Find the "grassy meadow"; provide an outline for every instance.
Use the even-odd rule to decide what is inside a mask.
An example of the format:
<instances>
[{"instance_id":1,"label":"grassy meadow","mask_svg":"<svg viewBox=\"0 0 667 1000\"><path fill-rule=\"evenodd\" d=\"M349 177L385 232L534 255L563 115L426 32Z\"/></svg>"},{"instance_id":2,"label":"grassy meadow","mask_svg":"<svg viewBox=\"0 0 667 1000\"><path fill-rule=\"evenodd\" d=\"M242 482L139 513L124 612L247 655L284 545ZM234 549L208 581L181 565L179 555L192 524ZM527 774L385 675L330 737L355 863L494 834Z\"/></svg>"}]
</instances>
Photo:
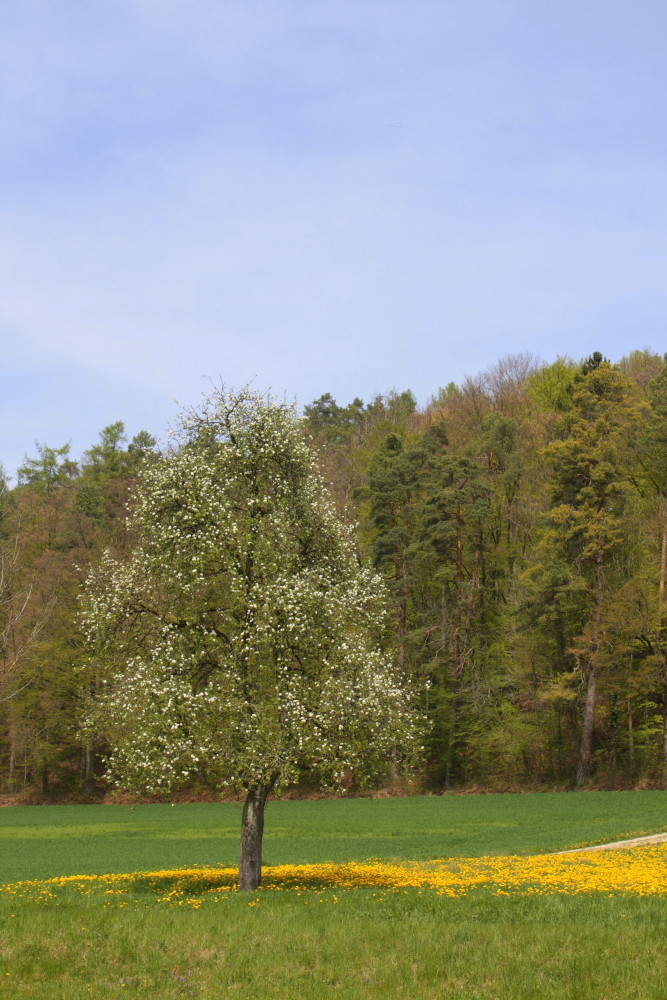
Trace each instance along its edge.
<instances>
[{"instance_id":1,"label":"grassy meadow","mask_svg":"<svg viewBox=\"0 0 667 1000\"><path fill-rule=\"evenodd\" d=\"M250 1000L336 996L348 998L499 998L653 998L667 995L664 980L667 934L667 848L652 848L545 859L535 855L667 829L667 793L653 791L470 796L271 802L267 810L265 843L266 885L255 894L239 894L231 890L238 847L241 806L230 804L12 807L0 810L0 883L11 887L0 891L0 996L64 998L240 997ZM112 875L139 872L155 874L122 880Z\"/></svg>"}]
</instances>

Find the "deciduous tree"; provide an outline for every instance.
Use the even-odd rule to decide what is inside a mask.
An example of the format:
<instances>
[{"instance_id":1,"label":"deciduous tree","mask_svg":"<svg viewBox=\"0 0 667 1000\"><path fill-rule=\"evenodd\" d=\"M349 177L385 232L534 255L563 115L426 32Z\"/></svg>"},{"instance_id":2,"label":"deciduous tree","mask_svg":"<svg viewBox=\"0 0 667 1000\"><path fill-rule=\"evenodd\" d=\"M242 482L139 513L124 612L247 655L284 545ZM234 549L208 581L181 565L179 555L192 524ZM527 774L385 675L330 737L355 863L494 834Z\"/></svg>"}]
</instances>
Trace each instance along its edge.
<instances>
[{"instance_id":1,"label":"deciduous tree","mask_svg":"<svg viewBox=\"0 0 667 1000\"><path fill-rule=\"evenodd\" d=\"M261 879L261 851L265 804L273 789L294 781L304 769L332 787L351 773L360 783L382 776L390 762L409 764L415 755L419 726L408 689L379 642L385 623L385 592L380 579L359 564L352 532L340 522L316 472L313 454L305 443L294 408L247 391L237 393L215 390L200 409L183 413L172 451L146 468L134 495L131 527L139 542L124 565L107 556L88 582L83 619L93 654L111 672L106 693L98 703L91 722L102 729L112 748L108 762L110 774L124 787L152 791L176 787L203 772L220 787L244 790L239 886L254 889Z\"/></svg>"}]
</instances>

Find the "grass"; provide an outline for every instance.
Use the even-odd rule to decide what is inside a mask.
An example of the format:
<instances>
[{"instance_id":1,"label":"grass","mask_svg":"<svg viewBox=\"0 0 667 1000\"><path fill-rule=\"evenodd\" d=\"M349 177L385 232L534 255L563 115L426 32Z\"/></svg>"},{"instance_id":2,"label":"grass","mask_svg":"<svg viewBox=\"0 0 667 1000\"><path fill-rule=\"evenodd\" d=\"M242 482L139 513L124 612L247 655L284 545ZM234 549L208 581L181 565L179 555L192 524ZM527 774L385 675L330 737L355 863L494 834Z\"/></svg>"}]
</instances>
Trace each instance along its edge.
<instances>
[{"instance_id":1,"label":"grass","mask_svg":"<svg viewBox=\"0 0 667 1000\"><path fill-rule=\"evenodd\" d=\"M180 897L164 902L170 880L130 880L120 896L113 880L79 889L70 881L47 893L32 889L23 897L0 893L0 997L75 1000L79 998L238 998L244 1000L313 1000L331 996L354 1000L445 1000L543 1000L651 1000L665 996L664 965L667 954L667 911L663 895L611 894L604 880L589 894L495 895L492 888L475 888L454 899L425 886L338 888L324 880L307 888L203 896L206 882L185 884ZM271 803L267 814L266 859L270 865L357 861L381 857L425 862L433 858L537 853L664 830L667 826L667 792L621 792ZM0 879L2 883L80 873L126 872L236 862L240 807L221 805L17 807L0 810ZM627 857L605 852L587 856L600 873L627 864ZM663 855L653 849L633 853L638 871L646 873ZM479 863L504 872L510 862L499 861ZM541 861L525 861L539 875ZM524 872L523 861L514 860L515 872Z\"/></svg>"},{"instance_id":2,"label":"grass","mask_svg":"<svg viewBox=\"0 0 667 1000\"><path fill-rule=\"evenodd\" d=\"M476 857L493 854L533 854L667 830L667 791L564 793L271 802L267 807L264 850L265 864L340 862L378 857L420 860L445 857ZM65 874L138 871L165 868L237 863L241 813L240 804L212 804L121 806L36 806L0 808L0 883Z\"/></svg>"},{"instance_id":3,"label":"grass","mask_svg":"<svg viewBox=\"0 0 667 1000\"><path fill-rule=\"evenodd\" d=\"M104 910L91 899L64 899L49 909L31 903L8 912L2 903L3 933L0 945L0 995L70 1000L91 996L108 1000L125 995L138 998L235 997L251 1000L313 1000L332 995L344 998L438 1000L447 997L492 1000L579 998L590 1000L652 1000L664 996L667 920L663 901L651 897L498 897L482 894L453 899L415 892L379 896L368 890L353 890L333 905L325 894L258 894L249 900L231 894L222 906L194 910L145 908L139 900L132 910Z\"/></svg>"}]
</instances>

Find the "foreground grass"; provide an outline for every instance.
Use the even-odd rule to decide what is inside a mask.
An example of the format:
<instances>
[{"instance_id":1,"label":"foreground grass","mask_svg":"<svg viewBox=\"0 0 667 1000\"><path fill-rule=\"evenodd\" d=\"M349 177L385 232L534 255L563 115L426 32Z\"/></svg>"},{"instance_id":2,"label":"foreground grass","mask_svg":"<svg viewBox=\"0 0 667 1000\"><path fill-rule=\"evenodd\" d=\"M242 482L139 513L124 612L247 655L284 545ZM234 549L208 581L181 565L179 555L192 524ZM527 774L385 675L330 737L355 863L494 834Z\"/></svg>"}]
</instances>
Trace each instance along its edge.
<instances>
[{"instance_id":1,"label":"foreground grass","mask_svg":"<svg viewBox=\"0 0 667 1000\"><path fill-rule=\"evenodd\" d=\"M0 948L0 995L70 1000L93 996L102 1000L130 996L138 998L236 997L248 1000L320 1000L324 997L432 1000L454 997L470 1000L518 1000L576 998L596 1000L648 1000L664 996L667 920L663 900L633 896L531 896L499 897L479 891L458 899L413 889L389 894L360 889L337 893L338 903L330 892L231 894L219 905L199 909L158 907L137 896L129 909L102 908L91 897L61 897L56 905L0 901L0 918L4 927Z\"/></svg>"},{"instance_id":2,"label":"foreground grass","mask_svg":"<svg viewBox=\"0 0 667 1000\"><path fill-rule=\"evenodd\" d=\"M341 862L378 857L420 860L445 857L476 857L493 854L535 854L667 830L667 791L630 792L561 793L271 802L267 808L264 855L266 864ZM45 806L0 808L0 883L65 874L136 871L202 865L237 864L241 813L240 804L211 804L124 806Z\"/></svg>"}]
</instances>

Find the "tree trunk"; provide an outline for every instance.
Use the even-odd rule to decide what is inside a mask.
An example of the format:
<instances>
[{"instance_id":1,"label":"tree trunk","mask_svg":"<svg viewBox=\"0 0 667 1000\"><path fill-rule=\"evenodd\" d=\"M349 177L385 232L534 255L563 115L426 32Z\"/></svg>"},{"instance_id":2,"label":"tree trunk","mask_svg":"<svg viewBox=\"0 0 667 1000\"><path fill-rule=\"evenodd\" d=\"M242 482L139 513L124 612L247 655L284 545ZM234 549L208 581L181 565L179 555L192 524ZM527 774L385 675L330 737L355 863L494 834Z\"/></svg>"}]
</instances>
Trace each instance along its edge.
<instances>
[{"instance_id":1,"label":"tree trunk","mask_svg":"<svg viewBox=\"0 0 667 1000\"><path fill-rule=\"evenodd\" d=\"M667 566L667 510L663 510L662 542L661 545L660 570L659 575L659 608L661 612L664 605L665 595L665 585ZM664 506L667 508L667 501Z\"/></svg>"},{"instance_id":2,"label":"tree trunk","mask_svg":"<svg viewBox=\"0 0 667 1000\"><path fill-rule=\"evenodd\" d=\"M617 772L618 764L618 699L617 693L613 693L610 698L609 717L610 740L611 746L611 763L613 772L615 777Z\"/></svg>"},{"instance_id":3,"label":"tree trunk","mask_svg":"<svg viewBox=\"0 0 667 1000\"><path fill-rule=\"evenodd\" d=\"M580 787L591 775L593 733L595 720L596 682L596 672L595 657L599 648L600 625L605 581L605 538L601 536L597 541L595 602L593 614L593 624L589 647L586 696L579 757L575 778L575 787Z\"/></svg>"},{"instance_id":4,"label":"tree trunk","mask_svg":"<svg viewBox=\"0 0 667 1000\"><path fill-rule=\"evenodd\" d=\"M462 592L464 575L463 558L463 543L460 510L457 506L456 515L456 578L454 628L454 675L458 682L463 674L462 655Z\"/></svg>"},{"instance_id":5,"label":"tree trunk","mask_svg":"<svg viewBox=\"0 0 667 1000\"><path fill-rule=\"evenodd\" d=\"M656 640L657 652L662 656L663 684L663 730L662 767L663 785L667 787L667 660L663 647L663 622L665 599L665 585L667 566L667 500L663 503L662 520L662 538L660 562L658 601L658 616Z\"/></svg>"},{"instance_id":6,"label":"tree trunk","mask_svg":"<svg viewBox=\"0 0 667 1000\"><path fill-rule=\"evenodd\" d=\"M579 758L575 779L575 786L580 787L591 775L592 743L595 715L596 683L595 669L591 665L588 674L585 706Z\"/></svg>"},{"instance_id":7,"label":"tree trunk","mask_svg":"<svg viewBox=\"0 0 667 1000\"><path fill-rule=\"evenodd\" d=\"M663 680L662 707L662 720L663 724L662 741L662 774L663 786L667 788L667 679ZM664 652L663 655L663 679L667 673L667 665L664 661Z\"/></svg>"},{"instance_id":8,"label":"tree trunk","mask_svg":"<svg viewBox=\"0 0 667 1000\"><path fill-rule=\"evenodd\" d=\"M455 699L452 705L451 720L448 736L443 791L450 790L452 783L452 774L454 759L454 752L456 736L456 730L458 718L458 703Z\"/></svg>"},{"instance_id":9,"label":"tree trunk","mask_svg":"<svg viewBox=\"0 0 667 1000\"><path fill-rule=\"evenodd\" d=\"M277 775L269 783L248 790L243 810L240 855L239 880L239 890L248 890L252 891L258 888L261 882L262 862L262 843L264 823L264 812L267 799L275 783Z\"/></svg>"},{"instance_id":10,"label":"tree trunk","mask_svg":"<svg viewBox=\"0 0 667 1000\"><path fill-rule=\"evenodd\" d=\"M94 771L94 760L92 751L90 747L85 747L83 753L83 785L84 793L88 796L92 796L95 790Z\"/></svg>"},{"instance_id":11,"label":"tree trunk","mask_svg":"<svg viewBox=\"0 0 667 1000\"><path fill-rule=\"evenodd\" d=\"M16 759L16 745L13 727L10 731L10 746L9 769L9 786L10 790L14 791L15 781Z\"/></svg>"},{"instance_id":12,"label":"tree trunk","mask_svg":"<svg viewBox=\"0 0 667 1000\"><path fill-rule=\"evenodd\" d=\"M398 610L398 636L399 640L398 653L398 664L401 671L403 670L405 663L405 637L407 633L407 628L408 610L407 612L409 590L408 585L408 574L407 563L405 552L403 552L400 563L399 572L401 584L400 584Z\"/></svg>"}]
</instances>

